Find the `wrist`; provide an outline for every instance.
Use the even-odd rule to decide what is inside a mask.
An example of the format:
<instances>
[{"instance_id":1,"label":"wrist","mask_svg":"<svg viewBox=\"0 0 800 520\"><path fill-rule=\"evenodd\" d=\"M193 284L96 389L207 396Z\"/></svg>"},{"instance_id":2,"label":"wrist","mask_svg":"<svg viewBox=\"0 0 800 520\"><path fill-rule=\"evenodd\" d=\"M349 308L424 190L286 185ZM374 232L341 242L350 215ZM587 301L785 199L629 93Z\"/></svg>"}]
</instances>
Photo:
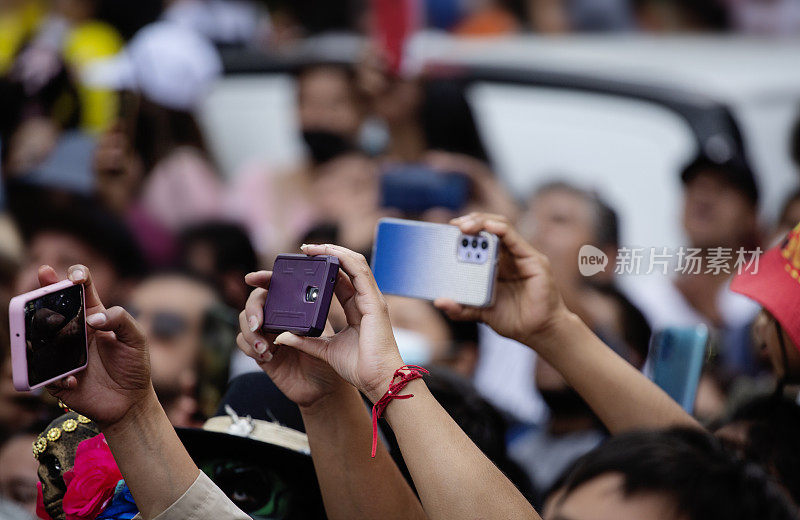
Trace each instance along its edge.
<instances>
[{"instance_id":1,"label":"wrist","mask_svg":"<svg viewBox=\"0 0 800 520\"><path fill-rule=\"evenodd\" d=\"M570 332L575 330L575 327L583 324L580 318L566 307L562 305L560 309L555 312L546 323L535 331L518 340L519 342L524 344L537 351L545 349L552 346L556 347L564 343L564 339Z\"/></svg>"},{"instance_id":2,"label":"wrist","mask_svg":"<svg viewBox=\"0 0 800 520\"><path fill-rule=\"evenodd\" d=\"M132 431L135 426L139 426L145 423L151 423L157 420L162 415L166 416L153 388L151 385L142 398L136 400L123 416L115 421L106 424L100 423L99 427L107 437L112 436L120 432Z\"/></svg>"},{"instance_id":3,"label":"wrist","mask_svg":"<svg viewBox=\"0 0 800 520\"><path fill-rule=\"evenodd\" d=\"M373 404L380 400L384 395L388 391L396 371L406 364L398 354L397 358L384 364L384 368L381 369L380 374L373 379L370 384L365 384L360 390Z\"/></svg>"},{"instance_id":4,"label":"wrist","mask_svg":"<svg viewBox=\"0 0 800 520\"><path fill-rule=\"evenodd\" d=\"M345 383L333 391L324 395L310 403L302 405L298 405L302 416L307 417L317 416L325 414L332 410L337 411L341 409L342 403L354 397L360 401L361 399L357 389L349 384Z\"/></svg>"}]
</instances>

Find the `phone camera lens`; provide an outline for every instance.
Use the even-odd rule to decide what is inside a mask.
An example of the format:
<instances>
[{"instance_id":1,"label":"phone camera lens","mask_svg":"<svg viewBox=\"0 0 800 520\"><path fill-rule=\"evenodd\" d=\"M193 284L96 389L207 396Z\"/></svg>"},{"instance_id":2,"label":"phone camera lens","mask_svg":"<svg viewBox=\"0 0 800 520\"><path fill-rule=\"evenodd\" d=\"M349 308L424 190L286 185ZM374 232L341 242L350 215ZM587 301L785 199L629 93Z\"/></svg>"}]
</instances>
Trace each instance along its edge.
<instances>
[{"instance_id":1,"label":"phone camera lens","mask_svg":"<svg viewBox=\"0 0 800 520\"><path fill-rule=\"evenodd\" d=\"M487 241L483 241L481 244L482 249L484 249L484 250L488 248L488 243Z\"/></svg>"},{"instance_id":2,"label":"phone camera lens","mask_svg":"<svg viewBox=\"0 0 800 520\"><path fill-rule=\"evenodd\" d=\"M306 290L305 298L306 302L313 303L317 301L319 294L319 288L311 286L309 286Z\"/></svg>"},{"instance_id":3,"label":"phone camera lens","mask_svg":"<svg viewBox=\"0 0 800 520\"><path fill-rule=\"evenodd\" d=\"M478 246L478 242L477 239L473 239L472 243L472 247L475 248L479 247Z\"/></svg>"},{"instance_id":4,"label":"phone camera lens","mask_svg":"<svg viewBox=\"0 0 800 520\"><path fill-rule=\"evenodd\" d=\"M463 247L467 247L469 244L469 240L465 238L462 241L462 245Z\"/></svg>"}]
</instances>

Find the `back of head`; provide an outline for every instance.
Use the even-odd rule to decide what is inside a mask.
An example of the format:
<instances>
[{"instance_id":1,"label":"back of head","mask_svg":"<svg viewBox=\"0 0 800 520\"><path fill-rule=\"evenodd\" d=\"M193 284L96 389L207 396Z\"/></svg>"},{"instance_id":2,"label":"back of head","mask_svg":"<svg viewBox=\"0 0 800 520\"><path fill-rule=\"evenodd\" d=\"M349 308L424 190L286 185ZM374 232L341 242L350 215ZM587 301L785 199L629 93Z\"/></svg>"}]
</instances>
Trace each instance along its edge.
<instances>
[{"instance_id":1,"label":"back of head","mask_svg":"<svg viewBox=\"0 0 800 520\"><path fill-rule=\"evenodd\" d=\"M787 520L796 518L796 512L776 483L757 466L741 460L728 453L715 438L699 430L687 429L675 429L666 431L629 433L613 437L598 448L578 460L562 481L559 503L563 503L581 486L601 476L618 475L622 476L621 495L626 499L648 495L664 498L671 504L675 519L700 520Z\"/></svg>"},{"instance_id":2,"label":"back of head","mask_svg":"<svg viewBox=\"0 0 800 520\"><path fill-rule=\"evenodd\" d=\"M795 402L785 398L776 398L772 396L763 396L746 403L735 411L728 424L741 426L746 433L743 443L735 447L746 460L756 463L773 475L788 492L796 504L800 504L800 406Z\"/></svg>"}]
</instances>

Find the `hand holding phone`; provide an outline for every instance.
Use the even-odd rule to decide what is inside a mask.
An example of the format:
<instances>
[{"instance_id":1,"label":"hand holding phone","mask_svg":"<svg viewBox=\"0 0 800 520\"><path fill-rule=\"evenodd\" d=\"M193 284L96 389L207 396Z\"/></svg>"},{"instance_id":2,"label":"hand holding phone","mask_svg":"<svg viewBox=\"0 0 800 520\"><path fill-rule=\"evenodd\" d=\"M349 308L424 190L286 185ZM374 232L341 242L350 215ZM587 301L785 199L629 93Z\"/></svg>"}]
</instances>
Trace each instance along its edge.
<instances>
[{"instance_id":1,"label":"hand holding phone","mask_svg":"<svg viewBox=\"0 0 800 520\"><path fill-rule=\"evenodd\" d=\"M68 269L68 280L60 281L55 271L49 266L40 267L38 275L42 289L17 297L10 312L14 381L18 389L35 388L46 385L49 392L72 409L92 419L104 428L129 418L131 409L152 410L159 405L150 378L150 367L145 334L134 319L121 307L105 308L93 284L89 268L76 264Z\"/></svg>"},{"instance_id":2,"label":"hand holding phone","mask_svg":"<svg viewBox=\"0 0 800 520\"><path fill-rule=\"evenodd\" d=\"M384 293L430 300L448 298L458 303L475 307L486 307L492 304L498 256L498 236L482 231L471 234L462 233L457 226L388 218L379 220L373 252L372 267L379 288Z\"/></svg>"},{"instance_id":3,"label":"hand holding phone","mask_svg":"<svg viewBox=\"0 0 800 520\"><path fill-rule=\"evenodd\" d=\"M9 313L13 378L15 389L22 391L35 389L82 370L86 367L88 359L88 347L85 317L84 287L65 280L13 298L9 305Z\"/></svg>"}]
</instances>

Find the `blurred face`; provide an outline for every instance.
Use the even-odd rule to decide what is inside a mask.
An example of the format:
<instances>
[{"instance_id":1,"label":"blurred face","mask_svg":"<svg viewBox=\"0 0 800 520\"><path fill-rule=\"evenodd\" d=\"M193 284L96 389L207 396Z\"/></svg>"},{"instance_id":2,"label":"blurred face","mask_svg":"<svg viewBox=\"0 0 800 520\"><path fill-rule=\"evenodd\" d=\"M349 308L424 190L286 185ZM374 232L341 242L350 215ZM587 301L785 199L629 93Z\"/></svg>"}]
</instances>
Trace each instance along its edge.
<instances>
[{"instance_id":1,"label":"blurred face","mask_svg":"<svg viewBox=\"0 0 800 520\"><path fill-rule=\"evenodd\" d=\"M0 450L0 496L7 500L16 503L34 515L36 511L38 472L38 464L30 452L32 443L37 439L35 435L22 435L9 440Z\"/></svg>"},{"instance_id":2,"label":"blurred face","mask_svg":"<svg viewBox=\"0 0 800 520\"><path fill-rule=\"evenodd\" d=\"M572 277L578 276L578 255L581 245L592 244L595 236L595 215L592 204L579 195L565 190L553 189L537 195L531 201L528 210L522 219L521 226L522 231L535 247L550 259L557 277L567 276Z\"/></svg>"},{"instance_id":3,"label":"blurred face","mask_svg":"<svg viewBox=\"0 0 800 520\"><path fill-rule=\"evenodd\" d=\"M642 493L627 497L623 492L624 476L614 473L609 473L597 477L581 485L564 498L561 492L554 493L545 505L543 520L609 520L632 519L665 520L681 520L675 513L675 503L666 496L655 493Z\"/></svg>"},{"instance_id":4,"label":"blurred face","mask_svg":"<svg viewBox=\"0 0 800 520\"><path fill-rule=\"evenodd\" d=\"M357 101L353 93L353 86L346 73L335 68L322 67L306 72L299 81L299 117L302 130L310 130L325 131L350 138L355 138L359 130L361 122L361 116Z\"/></svg>"},{"instance_id":5,"label":"blurred face","mask_svg":"<svg viewBox=\"0 0 800 520\"><path fill-rule=\"evenodd\" d=\"M150 349L151 373L154 386L162 399L171 399L191 392L196 382L196 371L202 338L202 325L205 312L214 301L214 293L202 284L180 276L169 275L150 278L139 285L133 292L130 299L130 310L141 324L146 332Z\"/></svg>"},{"instance_id":6,"label":"blurred face","mask_svg":"<svg viewBox=\"0 0 800 520\"><path fill-rule=\"evenodd\" d=\"M377 168L372 160L357 154L351 154L333 160L321 166L312 187L313 193L312 199L322 217L335 221L361 217L372 214L379 208L379 189Z\"/></svg>"},{"instance_id":7,"label":"blurred face","mask_svg":"<svg viewBox=\"0 0 800 520\"><path fill-rule=\"evenodd\" d=\"M446 356L450 347L452 340L448 326L442 317L430 303L420 300L395 296L387 295L386 299L389 309L389 315L393 328L414 332L423 338L429 349L429 354L431 361L440 360ZM398 344L402 355L404 347L399 339Z\"/></svg>"},{"instance_id":8,"label":"blurred face","mask_svg":"<svg viewBox=\"0 0 800 520\"><path fill-rule=\"evenodd\" d=\"M114 295L117 289L118 276L111 263L86 244L73 236L57 231L43 231L34 236L30 244L26 259L17 276L14 285L15 294L19 294L39 288L38 277L38 268L42 265L48 265L54 268L59 276L65 277L68 268L76 263L84 264L90 268L94 284L102 301L108 304L114 301Z\"/></svg>"},{"instance_id":9,"label":"blurred face","mask_svg":"<svg viewBox=\"0 0 800 520\"><path fill-rule=\"evenodd\" d=\"M761 345L766 352L776 378L782 378L786 373L783 351L779 337L775 318L767 311L762 309L755 321L754 326L755 343ZM790 378L793 382L800 380L800 351L794 343L785 332L781 330L786 353L786 364L788 364Z\"/></svg>"},{"instance_id":10,"label":"blurred face","mask_svg":"<svg viewBox=\"0 0 800 520\"><path fill-rule=\"evenodd\" d=\"M756 218L755 209L745 194L725 180L719 172L701 172L685 185L683 222L686 233L692 246L704 248L713 247L724 247L737 248L755 232Z\"/></svg>"}]
</instances>

